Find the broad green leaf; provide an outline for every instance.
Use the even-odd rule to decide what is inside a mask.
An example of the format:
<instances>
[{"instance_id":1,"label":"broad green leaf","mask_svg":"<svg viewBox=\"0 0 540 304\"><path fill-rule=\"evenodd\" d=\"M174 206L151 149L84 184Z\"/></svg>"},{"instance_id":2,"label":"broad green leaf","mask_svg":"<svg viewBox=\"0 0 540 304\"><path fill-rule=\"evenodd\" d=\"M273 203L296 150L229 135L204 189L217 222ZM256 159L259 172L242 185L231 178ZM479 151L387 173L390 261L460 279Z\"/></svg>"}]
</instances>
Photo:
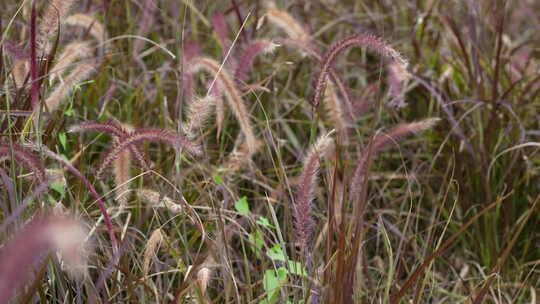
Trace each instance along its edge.
<instances>
[{"instance_id":1,"label":"broad green leaf","mask_svg":"<svg viewBox=\"0 0 540 304\"><path fill-rule=\"evenodd\" d=\"M248 216L250 214L250 210L246 195L244 196L238 200L235 204L234 206L238 213L239 213L244 216Z\"/></svg>"},{"instance_id":2,"label":"broad green leaf","mask_svg":"<svg viewBox=\"0 0 540 304\"><path fill-rule=\"evenodd\" d=\"M256 222L258 224L265 227L275 229L275 225L274 227L267 218L262 216L258 218Z\"/></svg>"},{"instance_id":3,"label":"broad green leaf","mask_svg":"<svg viewBox=\"0 0 540 304\"><path fill-rule=\"evenodd\" d=\"M285 262L286 260L285 254L284 253L280 245L278 244L267 250L267 255L273 260L275 260Z\"/></svg>"},{"instance_id":4,"label":"broad green leaf","mask_svg":"<svg viewBox=\"0 0 540 304\"><path fill-rule=\"evenodd\" d=\"M67 138L65 133L64 132L60 132L58 136L59 141L63 149L66 150L67 148Z\"/></svg>"},{"instance_id":5,"label":"broad green leaf","mask_svg":"<svg viewBox=\"0 0 540 304\"><path fill-rule=\"evenodd\" d=\"M50 186L51 188L62 196L66 195L65 194L65 184L61 181L54 181Z\"/></svg>"},{"instance_id":6,"label":"broad green leaf","mask_svg":"<svg viewBox=\"0 0 540 304\"><path fill-rule=\"evenodd\" d=\"M265 274L263 278L263 287L267 294L267 299L265 303L275 303L276 300L279 293L279 287L284 284L287 280L288 271L283 266L276 270L266 270Z\"/></svg>"},{"instance_id":7,"label":"broad green leaf","mask_svg":"<svg viewBox=\"0 0 540 304\"><path fill-rule=\"evenodd\" d=\"M221 176L216 173L217 174L215 174L212 176L214 181L216 184L221 185L223 184L223 180L222 180Z\"/></svg>"}]
</instances>

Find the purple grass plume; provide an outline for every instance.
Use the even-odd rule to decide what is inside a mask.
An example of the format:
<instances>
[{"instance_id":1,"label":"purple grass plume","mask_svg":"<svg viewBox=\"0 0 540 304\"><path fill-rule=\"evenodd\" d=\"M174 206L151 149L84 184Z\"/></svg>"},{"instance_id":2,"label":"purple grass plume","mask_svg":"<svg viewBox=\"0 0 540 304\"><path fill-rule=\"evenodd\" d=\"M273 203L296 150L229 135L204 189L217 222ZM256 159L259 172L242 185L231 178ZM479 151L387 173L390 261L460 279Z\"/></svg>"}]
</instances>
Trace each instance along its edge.
<instances>
[{"instance_id":1,"label":"purple grass plume","mask_svg":"<svg viewBox=\"0 0 540 304\"><path fill-rule=\"evenodd\" d=\"M296 192L295 201L294 217L295 221L295 231L298 244L305 255L309 250L309 245L314 228L314 222L312 218L312 202L316 185L317 177L320 166L320 159L326 155L330 151L333 146L333 140L331 137L332 131L328 134L321 136L309 151L304 160L298 188Z\"/></svg>"},{"instance_id":2,"label":"purple grass plume","mask_svg":"<svg viewBox=\"0 0 540 304\"><path fill-rule=\"evenodd\" d=\"M228 52L230 47L232 43L230 39L230 30L225 18L224 14L217 12L212 17L212 25L217 36L221 49L224 54Z\"/></svg>"},{"instance_id":3,"label":"purple grass plume","mask_svg":"<svg viewBox=\"0 0 540 304\"><path fill-rule=\"evenodd\" d=\"M38 157L21 146L14 143L12 144L4 142L0 142L0 158L6 158L11 159L12 155L15 160L17 164L33 172L39 182L42 183L46 180L46 172L41 162Z\"/></svg>"},{"instance_id":4,"label":"purple grass plume","mask_svg":"<svg viewBox=\"0 0 540 304\"><path fill-rule=\"evenodd\" d=\"M401 124L395 127L387 133L384 133L376 135L368 146L362 152L351 183L350 190L351 191L350 196L353 201L359 200L365 180L371 161L371 157L377 153L382 151L394 144L399 143L402 139L408 135L417 133L431 128L441 119L437 118L431 118L416 122Z\"/></svg>"},{"instance_id":5,"label":"purple grass plume","mask_svg":"<svg viewBox=\"0 0 540 304\"><path fill-rule=\"evenodd\" d=\"M273 52L278 45L270 41L266 40L255 40L246 46L241 54L237 59L239 63L235 72L235 78L238 82L242 83L246 82L248 78L248 74L252 67L256 57L260 55Z\"/></svg>"},{"instance_id":6,"label":"purple grass plume","mask_svg":"<svg viewBox=\"0 0 540 304\"><path fill-rule=\"evenodd\" d=\"M112 120L105 122L99 122L91 121L83 122L77 125L71 126L68 131L70 133L86 132L90 131L106 133L118 139L129 135L129 131L122 127L119 123ZM148 171L150 168L146 159L143 154L136 145L129 147L130 152L137 161L142 168Z\"/></svg>"},{"instance_id":7,"label":"purple grass plume","mask_svg":"<svg viewBox=\"0 0 540 304\"><path fill-rule=\"evenodd\" d=\"M385 57L388 57L392 59L397 63L401 65L403 70L407 70L408 63L406 59L398 52L380 38L374 35L368 34L356 34L336 42L329 47L329 51L323 56L321 70L315 81L315 94L312 101L312 106L317 107L324 94L328 75L331 70L333 64L339 55L349 48L356 46L361 47L365 47Z\"/></svg>"},{"instance_id":8,"label":"purple grass plume","mask_svg":"<svg viewBox=\"0 0 540 304\"><path fill-rule=\"evenodd\" d=\"M156 142L162 142L167 143L179 150L184 149L194 156L198 156L202 154L201 146L192 142L185 137L165 130L154 128L144 128L142 129L138 129L126 135L120 137L118 143L105 155L97 172L97 179L101 178L105 169L110 166L113 161L118 157L121 152L145 141Z\"/></svg>"}]
</instances>

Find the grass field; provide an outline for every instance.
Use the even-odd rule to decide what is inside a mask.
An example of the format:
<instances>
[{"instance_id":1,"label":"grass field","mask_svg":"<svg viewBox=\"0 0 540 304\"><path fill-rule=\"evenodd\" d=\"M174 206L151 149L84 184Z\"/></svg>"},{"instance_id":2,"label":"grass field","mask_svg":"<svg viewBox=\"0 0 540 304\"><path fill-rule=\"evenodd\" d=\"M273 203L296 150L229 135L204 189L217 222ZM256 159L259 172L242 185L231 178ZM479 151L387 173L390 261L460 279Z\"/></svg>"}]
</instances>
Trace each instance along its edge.
<instances>
[{"instance_id":1,"label":"grass field","mask_svg":"<svg viewBox=\"0 0 540 304\"><path fill-rule=\"evenodd\" d=\"M183 0L1 0L0 5L0 303L539 303L540 281L540 141L540 2L530 0L482 0L472 1L236 0L202 1Z\"/></svg>"}]
</instances>

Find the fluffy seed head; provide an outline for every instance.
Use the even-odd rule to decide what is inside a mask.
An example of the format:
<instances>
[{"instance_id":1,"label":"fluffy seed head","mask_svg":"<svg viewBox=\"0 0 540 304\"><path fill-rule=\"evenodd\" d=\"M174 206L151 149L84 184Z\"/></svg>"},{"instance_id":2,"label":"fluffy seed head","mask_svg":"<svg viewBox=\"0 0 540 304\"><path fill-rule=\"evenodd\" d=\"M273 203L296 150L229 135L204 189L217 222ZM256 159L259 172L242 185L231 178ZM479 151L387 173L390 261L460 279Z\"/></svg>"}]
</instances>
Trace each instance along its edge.
<instances>
[{"instance_id":1,"label":"fluffy seed head","mask_svg":"<svg viewBox=\"0 0 540 304\"><path fill-rule=\"evenodd\" d=\"M97 175L98 179L101 178L104 171L119 155L123 151L132 147L136 147L140 143L145 141L156 142L162 142L167 143L178 149L185 149L191 154L197 156L201 155L202 153L200 146L192 142L187 138L165 130L154 128L142 128L128 134L128 135L120 137L118 144L114 147L105 155L99 168L98 167Z\"/></svg>"},{"instance_id":2,"label":"fluffy seed head","mask_svg":"<svg viewBox=\"0 0 540 304\"><path fill-rule=\"evenodd\" d=\"M249 119L249 113L244 104L240 93L233 81L229 73L222 67L220 69L220 64L211 58L203 57L198 57L193 59L190 68L191 72L194 73L200 70L205 70L214 76L219 85L223 90L227 100L235 115L246 138L246 142L251 152L256 150L257 143L252 126Z\"/></svg>"},{"instance_id":3,"label":"fluffy seed head","mask_svg":"<svg viewBox=\"0 0 540 304\"><path fill-rule=\"evenodd\" d=\"M209 95L207 97L196 99L189 104L188 103L187 116L187 122L184 128L184 132L188 137L192 139L196 138L212 114L216 100L216 97Z\"/></svg>"},{"instance_id":4,"label":"fluffy seed head","mask_svg":"<svg viewBox=\"0 0 540 304\"><path fill-rule=\"evenodd\" d=\"M12 144L5 142L0 142L0 158L12 159L11 158L12 155L17 164L33 172L36 177L40 183L44 183L46 176L46 172L41 162L38 157L18 144L12 143Z\"/></svg>"},{"instance_id":5,"label":"fluffy seed head","mask_svg":"<svg viewBox=\"0 0 540 304\"><path fill-rule=\"evenodd\" d=\"M302 172L300 176L300 183L296 192L294 216L295 220L295 231L297 239L301 249L305 252L309 249L309 244L314 227L314 222L312 218L312 202L316 185L317 177L320 166L320 158L326 155L333 145L333 140L331 137L332 132L331 132L320 137L314 145L310 149L304 160Z\"/></svg>"},{"instance_id":6,"label":"fluffy seed head","mask_svg":"<svg viewBox=\"0 0 540 304\"><path fill-rule=\"evenodd\" d=\"M39 31L37 37L37 45L41 52L39 56L47 54L52 48L51 41L58 33L58 29L64 21L69 13L75 1L73 0L51 0L45 9L45 10L39 23Z\"/></svg>"},{"instance_id":7,"label":"fluffy seed head","mask_svg":"<svg viewBox=\"0 0 540 304\"><path fill-rule=\"evenodd\" d=\"M356 34L335 42L330 48L323 58L320 72L315 83L315 94L312 102L313 106L317 106L319 103L325 91L328 76L333 64L340 54L346 50L354 46L365 47L383 56L391 58L395 62L401 65L403 70L407 70L408 62L404 57L383 40L375 35L367 34Z\"/></svg>"},{"instance_id":8,"label":"fluffy seed head","mask_svg":"<svg viewBox=\"0 0 540 304\"><path fill-rule=\"evenodd\" d=\"M266 17L269 21L269 22L273 24L284 31L292 40L296 40L302 42L300 43L308 44L310 40L310 35L307 30L294 19L290 14L285 11L272 8L267 10Z\"/></svg>"},{"instance_id":9,"label":"fluffy seed head","mask_svg":"<svg viewBox=\"0 0 540 304\"><path fill-rule=\"evenodd\" d=\"M87 79L92 75L96 68L97 62L93 60L88 62L83 62L77 65L63 82L56 86L56 87L51 94L45 101L46 108L52 113L56 111L59 107L61 103L69 94L74 87L79 83Z\"/></svg>"},{"instance_id":10,"label":"fluffy seed head","mask_svg":"<svg viewBox=\"0 0 540 304\"><path fill-rule=\"evenodd\" d=\"M418 133L433 127L440 119L438 118L431 118L420 121L411 123L402 124L395 127L387 133L376 135L372 141L371 145L366 148L362 152L353 177L351 182L350 191L350 196L353 201L355 201L359 199L366 176L370 165L370 158L377 153L380 152L394 144L396 144L406 136L412 134Z\"/></svg>"},{"instance_id":11,"label":"fluffy seed head","mask_svg":"<svg viewBox=\"0 0 540 304\"><path fill-rule=\"evenodd\" d=\"M92 50L88 42L75 41L70 43L64 48L63 52L59 55L59 59L53 68L51 72L54 76L58 76L64 74L71 65L77 60L85 57L92 53Z\"/></svg>"},{"instance_id":12,"label":"fluffy seed head","mask_svg":"<svg viewBox=\"0 0 540 304\"><path fill-rule=\"evenodd\" d=\"M162 229L158 228L153 231L149 239L148 240L144 250L143 271L143 275L146 277L149 271L152 259L156 254L159 249L165 238L164 233L163 235Z\"/></svg>"},{"instance_id":13,"label":"fluffy seed head","mask_svg":"<svg viewBox=\"0 0 540 304\"><path fill-rule=\"evenodd\" d=\"M235 79L240 82L245 82L248 77L248 73L252 67L255 59L257 56L273 52L278 45L270 41L266 40L257 40L252 42L243 50L243 54L240 56L241 60L236 70L235 75Z\"/></svg>"},{"instance_id":14,"label":"fluffy seed head","mask_svg":"<svg viewBox=\"0 0 540 304\"><path fill-rule=\"evenodd\" d=\"M160 195L161 194L157 192L149 189L138 189L137 192L137 196L144 201L154 208L165 208L174 213L179 213L183 211L182 205L176 203L171 199L169 197Z\"/></svg>"}]
</instances>

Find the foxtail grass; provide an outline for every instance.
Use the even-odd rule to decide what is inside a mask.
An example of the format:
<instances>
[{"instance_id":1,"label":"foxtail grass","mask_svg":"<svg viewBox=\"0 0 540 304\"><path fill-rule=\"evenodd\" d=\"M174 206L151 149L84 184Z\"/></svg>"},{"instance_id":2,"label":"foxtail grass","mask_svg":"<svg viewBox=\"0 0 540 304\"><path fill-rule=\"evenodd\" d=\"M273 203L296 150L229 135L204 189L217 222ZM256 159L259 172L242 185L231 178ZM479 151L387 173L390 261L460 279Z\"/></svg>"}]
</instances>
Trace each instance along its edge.
<instances>
[{"instance_id":1,"label":"foxtail grass","mask_svg":"<svg viewBox=\"0 0 540 304\"><path fill-rule=\"evenodd\" d=\"M204 57L197 57L190 62L190 70L194 73L202 69L208 71L215 79L223 90L223 92L228 102L240 125L240 127L245 137L248 148L250 152L256 152L257 142L252 124L250 122L249 113L243 101L240 93L235 84L231 75L216 61L210 58Z\"/></svg>"},{"instance_id":2,"label":"foxtail grass","mask_svg":"<svg viewBox=\"0 0 540 304\"><path fill-rule=\"evenodd\" d=\"M78 84L83 81L88 79L96 70L97 66L97 62L93 61L79 63L76 67L75 67L62 83L58 84L54 89L52 93L45 99L45 106L49 113L53 113L58 110L63 101L65 100L76 86Z\"/></svg>"},{"instance_id":3,"label":"foxtail grass","mask_svg":"<svg viewBox=\"0 0 540 304\"><path fill-rule=\"evenodd\" d=\"M409 62L397 51L381 38L371 34L356 34L338 41L332 44L327 52L323 57L321 65L321 70L315 81L315 93L311 104L316 107L319 103L325 91L327 79L333 64L340 54L352 47L356 46L361 47L365 47L383 56L391 58L396 63L400 65L400 69L406 71Z\"/></svg>"}]
</instances>

